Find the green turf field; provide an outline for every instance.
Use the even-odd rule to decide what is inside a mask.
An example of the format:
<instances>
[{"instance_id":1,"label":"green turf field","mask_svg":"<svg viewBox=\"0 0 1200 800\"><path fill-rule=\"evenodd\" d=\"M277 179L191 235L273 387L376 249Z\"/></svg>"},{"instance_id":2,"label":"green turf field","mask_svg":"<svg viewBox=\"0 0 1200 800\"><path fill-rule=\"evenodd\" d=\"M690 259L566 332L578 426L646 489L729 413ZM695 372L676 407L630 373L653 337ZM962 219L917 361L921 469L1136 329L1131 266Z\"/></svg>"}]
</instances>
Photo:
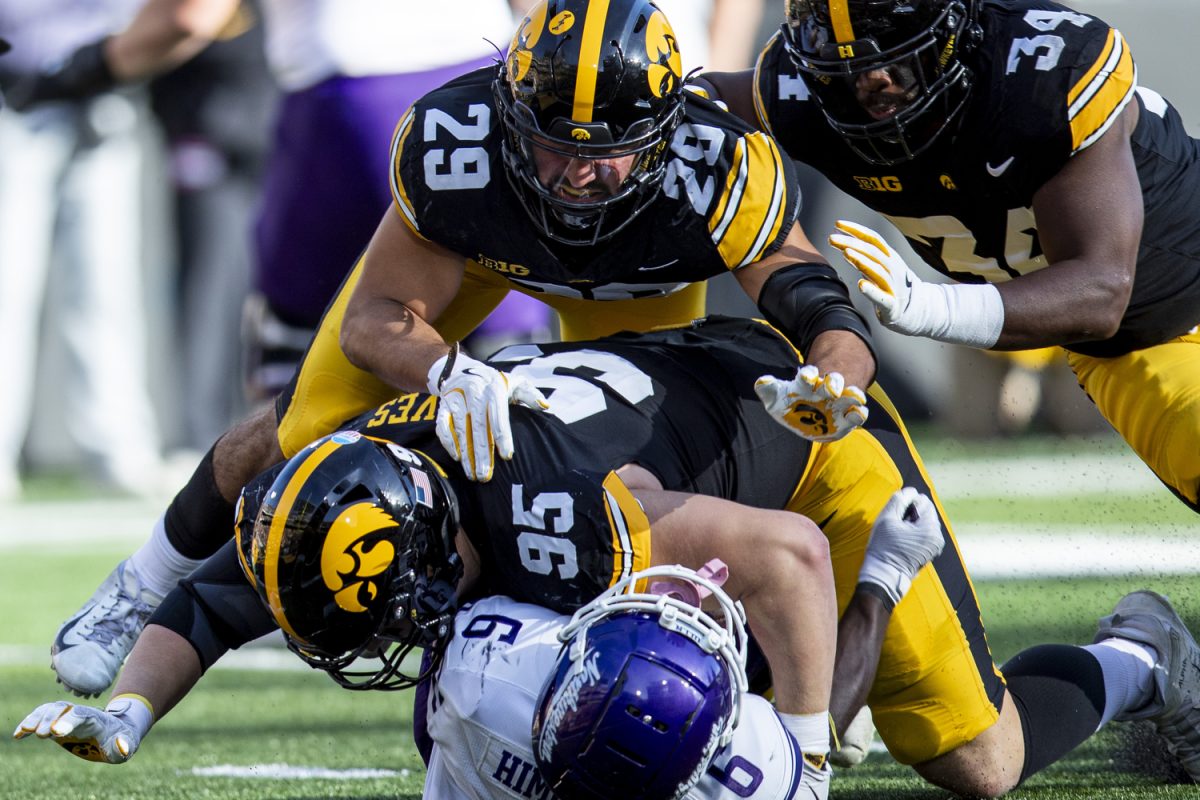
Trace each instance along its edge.
<instances>
[{"instance_id":1,"label":"green turf field","mask_svg":"<svg viewBox=\"0 0 1200 800\"><path fill-rule=\"evenodd\" d=\"M204 678L193 694L152 732L132 762L121 766L86 764L45 741L0 739L0 798L330 798L419 798L423 770L410 738L410 694L346 693L320 674L304 670L260 671L217 669ZM0 720L9 732L37 703L66 697L48 669L48 645L59 625L128 549L112 545L7 549L0 557ZM1170 596L1194 630L1200 630L1200 575L1173 575L1200 562L1199 557L1189 566L1163 562L1159 573L1131 578L1042 578L1034 580L976 581L994 654L999 664L1027 645L1048 641L1089 642L1097 619L1125 592L1148 584ZM1127 498L1085 493L1038 499L1014 498L999 490L970 499L945 498L951 516L972 525L993 523L1083 526L1093 523L1099 510L1110 508L1121 525L1135 524L1148 535L1144 546L1153 547L1153 520L1196 529L1196 521L1164 492ZM1113 726L1064 761L1036 777L1010 797L1050 800L1200 797L1200 786L1168 786L1128 770L1128 746L1118 733L1129 726ZM895 800L946 797L879 752L856 769L836 775L832 797ZM961 449L945 448L938 457L962 458Z\"/></svg>"}]
</instances>

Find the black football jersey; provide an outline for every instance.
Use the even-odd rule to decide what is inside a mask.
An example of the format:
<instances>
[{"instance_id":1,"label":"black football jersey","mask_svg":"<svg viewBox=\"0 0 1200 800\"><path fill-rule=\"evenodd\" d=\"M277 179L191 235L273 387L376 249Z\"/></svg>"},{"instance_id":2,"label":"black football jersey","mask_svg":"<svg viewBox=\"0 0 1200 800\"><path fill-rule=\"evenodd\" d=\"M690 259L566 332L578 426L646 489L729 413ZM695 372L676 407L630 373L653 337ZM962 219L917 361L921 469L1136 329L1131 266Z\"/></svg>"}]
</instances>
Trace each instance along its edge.
<instances>
[{"instance_id":1,"label":"black football jersey","mask_svg":"<svg viewBox=\"0 0 1200 800\"><path fill-rule=\"evenodd\" d=\"M661 192L623 231L595 246L555 245L542 237L510 184L501 153L503 132L491 89L496 69L486 68L465 75L419 100L401 119L392 146L392 185L395 207L413 231L424 238L476 262L530 291L583 299L618 300L669 295L683 287L761 259L781 246L798 211L799 191L791 162L783 157L772 139L706 100L687 93L684 119L673 134Z\"/></svg>"},{"instance_id":2,"label":"black football jersey","mask_svg":"<svg viewBox=\"0 0 1200 800\"><path fill-rule=\"evenodd\" d=\"M940 272L964 282L1002 282L1047 266L1032 208L1032 197L1072 156L1102 135L1129 102L1138 102L1141 117L1133 135L1133 150L1145 204L1145 221L1133 294L1118 334L1104 341L1075 343L1067 349L1098 356L1117 355L1174 338L1200 322L1200 145L1188 136L1177 112L1157 92L1136 86L1136 67L1122 35L1102 21L1046 0L990 0L982 5L983 44L962 58L975 77L958 132L907 163L878 167L862 161L832 130L789 59L779 34L767 44L756 66L754 102L762 125L773 133L787 154L820 170L833 184L891 220L923 259Z\"/></svg>"},{"instance_id":3,"label":"black football jersey","mask_svg":"<svg viewBox=\"0 0 1200 800\"><path fill-rule=\"evenodd\" d=\"M803 475L812 445L770 418L752 388L762 374L792 378L800 362L792 347L768 325L750 320L712 317L692 325L645 334L621 334L592 342L522 345L506 348L488 360L506 371L527 378L547 396L551 409L540 412L514 406L512 417L516 454L511 461L498 460L492 479L486 483L469 482L439 444L434 431L436 399L424 394L404 395L359 418L346 427L423 452L441 465L459 500L461 524L481 556L486 590L568 612L631 572L647 566L648 532L637 528L641 509L610 472L628 463L640 464L658 477L666 489L705 494L763 508L784 508Z\"/></svg>"}]
</instances>

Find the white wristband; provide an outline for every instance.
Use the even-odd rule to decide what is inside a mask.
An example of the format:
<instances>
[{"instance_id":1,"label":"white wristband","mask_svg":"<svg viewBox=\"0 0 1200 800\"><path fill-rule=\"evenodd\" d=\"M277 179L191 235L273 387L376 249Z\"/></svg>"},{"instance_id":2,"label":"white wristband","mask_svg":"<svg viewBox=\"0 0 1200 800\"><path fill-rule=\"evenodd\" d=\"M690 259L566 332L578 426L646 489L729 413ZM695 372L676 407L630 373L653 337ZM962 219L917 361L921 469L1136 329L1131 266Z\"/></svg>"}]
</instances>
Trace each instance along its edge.
<instances>
[{"instance_id":1,"label":"white wristband","mask_svg":"<svg viewBox=\"0 0 1200 800\"><path fill-rule=\"evenodd\" d=\"M927 283L922 286L932 290L930 299L943 306L943 313L939 314L941 325L932 325L925 335L936 340L984 349L991 348L999 338L1004 325L1004 307L1002 298L993 284L943 284Z\"/></svg>"},{"instance_id":2,"label":"white wristband","mask_svg":"<svg viewBox=\"0 0 1200 800\"><path fill-rule=\"evenodd\" d=\"M863 561L858 578L859 583L869 583L878 587L884 592L891 601L893 606L898 603L908 590L912 581L912 577L894 565L873 557L868 552Z\"/></svg>"}]
</instances>

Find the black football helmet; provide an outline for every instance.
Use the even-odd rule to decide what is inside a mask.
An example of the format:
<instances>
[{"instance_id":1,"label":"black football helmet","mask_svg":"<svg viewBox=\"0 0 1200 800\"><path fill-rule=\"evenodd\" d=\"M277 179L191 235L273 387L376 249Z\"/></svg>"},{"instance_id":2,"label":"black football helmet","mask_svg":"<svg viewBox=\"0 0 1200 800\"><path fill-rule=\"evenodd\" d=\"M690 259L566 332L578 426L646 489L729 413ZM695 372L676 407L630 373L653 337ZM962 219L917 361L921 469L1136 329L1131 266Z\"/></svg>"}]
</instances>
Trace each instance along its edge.
<instances>
[{"instance_id":1,"label":"black football helmet","mask_svg":"<svg viewBox=\"0 0 1200 800\"><path fill-rule=\"evenodd\" d=\"M285 634L288 646L311 666L326 671L338 684L351 689L400 689L415 685L436 667L442 647L451 634L457 585L463 566L452 545L459 520L454 496L439 467L419 452L344 430L312 443L287 463L265 494L252 528L238 527L238 544L242 568ZM417 647L427 649L423 668L404 661Z\"/></svg>"},{"instance_id":2,"label":"black football helmet","mask_svg":"<svg viewBox=\"0 0 1200 800\"><path fill-rule=\"evenodd\" d=\"M624 227L656 197L663 179L670 138L683 113L682 64L674 32L663 13L649 0L614 0L602 3L579 0L542 0L530 10L516 32L493 86L504 134L503 156L510 181L532 219L548 238L572 245L586 245L605 240ZM591 191L559 193L563 178L548 184L539 178L535 150L540 148L563 160L592 161L598 177ZM632 166L624 177L608 166L612 160L632 158Z\"/></svg>"},{"instance_id":3,"label":"black football helmet","mask_svg":"<svg viewBox=\"0 0 1200 800\"><path fill-rule=\"evenodd\" d=\"M913 159L928 148L955 121L965 105L974 75L959 57L978 45L983 33L977 21L978 0L786 0L787 18L782 28L786 50L831 125L862 158L873 164L890 165ZM894 82L905 89L904 105L886 119L874 119L854 96L857 77L875 70L886 70Z\"/></svg>"}]
</instances>

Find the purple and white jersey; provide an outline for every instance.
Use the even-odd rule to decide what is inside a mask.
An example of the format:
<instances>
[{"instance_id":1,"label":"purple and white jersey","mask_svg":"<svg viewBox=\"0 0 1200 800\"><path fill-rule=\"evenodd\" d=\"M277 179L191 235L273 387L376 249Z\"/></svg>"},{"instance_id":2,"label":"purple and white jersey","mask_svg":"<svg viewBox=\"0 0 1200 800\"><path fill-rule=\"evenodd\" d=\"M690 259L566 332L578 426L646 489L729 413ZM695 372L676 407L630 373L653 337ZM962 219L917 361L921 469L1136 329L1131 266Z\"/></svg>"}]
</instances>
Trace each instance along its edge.
<instances>
[{"instance_id":1,"label":"purple and white jersey","mask_svg":"<svg viewBox=\"0 0 1200 800\"><path fill-rule=\"evenodd\" d=\"M570 617L504 597L490 597L463 608L457 615L455 636L447 646L442 665L428 699L428 731L434 743L423 794L427 800L470 798L474 800L553 800L553 796L537 772L532 751L531 725L538 696L557 659L561 645L556 636ZM749 694L743 700L741 720L731 744L720 751L699 783L685 797L691 800L767 800L782 799L823 800L828 796L829 767L819 770L804 760L793 739L786 733L769 701Z\"/></svg>"}]
</instances>

